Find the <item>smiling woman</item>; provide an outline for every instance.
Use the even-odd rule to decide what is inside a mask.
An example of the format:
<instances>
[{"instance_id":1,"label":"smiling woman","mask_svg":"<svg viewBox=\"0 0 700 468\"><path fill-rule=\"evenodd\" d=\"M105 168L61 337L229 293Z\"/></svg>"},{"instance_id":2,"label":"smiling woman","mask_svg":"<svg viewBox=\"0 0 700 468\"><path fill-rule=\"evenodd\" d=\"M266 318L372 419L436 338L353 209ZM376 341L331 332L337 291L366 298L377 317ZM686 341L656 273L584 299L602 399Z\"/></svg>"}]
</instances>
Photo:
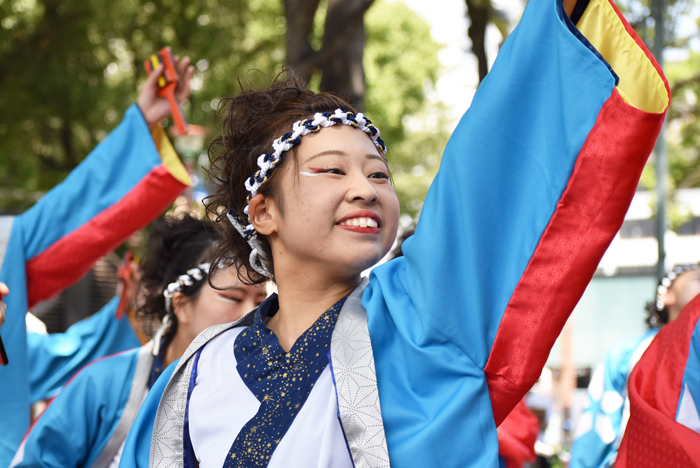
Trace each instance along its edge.
<instances>
[{"instance_id":1,"label":"smiling woman","mask_svg":"<svg viewBox=\"0 0 700 468\"><path fill-rule=\"evenodd\" d=\"M444 466L449 467L492 467L498 465L497 427L538 378L553 344L621 224L661 124L669 98L662 73L632 30L607 0L567 2L568 12L558 0L530 0L520 25L504 45L495 64L449 142L414 235L402 245L403 255L375 268L367 280L360 273L387 254L396 236L399 211L378 128L335 95L313 93L291 75L264 90L246 90L229 101L211 170L218 183L208 210L219 218L223 240L216 257L245 259L241 276L254 283L272 277L279 291L235 324L208 329L153 388L126 444L123 466L319 468ZM620 58L635 55L643 73L629 73ZM650 108L632 97L641 95L662 106ZM581 19L594 44L573 24Z\"/></svg>"}]
</instances>

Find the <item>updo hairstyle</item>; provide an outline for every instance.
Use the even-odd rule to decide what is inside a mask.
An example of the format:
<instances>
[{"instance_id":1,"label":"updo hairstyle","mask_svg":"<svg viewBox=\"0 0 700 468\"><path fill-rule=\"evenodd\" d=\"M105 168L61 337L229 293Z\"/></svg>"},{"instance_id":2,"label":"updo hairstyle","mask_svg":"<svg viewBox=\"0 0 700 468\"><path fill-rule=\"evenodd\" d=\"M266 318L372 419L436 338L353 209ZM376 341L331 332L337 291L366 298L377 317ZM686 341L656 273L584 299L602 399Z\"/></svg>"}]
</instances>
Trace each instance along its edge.
<instances>
[{"instance_id":1,"label":"updo hairstyle","mask_svg":"<svg viewBox=\"0 0 700 468\"><path fill-rule=\"evenodd\" d=\"M139 285L141 295L136 317L140 320L143 332L152 337L167 313L163 293L168 284L175 282L180 275L186 274L187 270L211 259L216 244L220 239L219 234L206 223L185 214L182 218L164 217L154 221L149 241L149 249L140 267L142 277ZM184 286L180 292L194 301L209 276L195 282L190 286ZM171 314L171 325L164 336L167 341L175 335L178 324L176 316Z\"/></svg>"},{"instance_id":2,"label":"updo hairstyle","mask_svg":"<svg viewBox=\"0 0 700 468\"><path fill-rule=\"evenodd\" d=\"M211 195L204 200L208 217L217 221L216 226L222 237L222 241L217 247L212 264L214 269L221 262L228 265L230 257L237 259L239 279L246 284L262 284L268 279L254 271L249 262L251 247L225 217L230 208L243 216L248 194L244 182L259 170L257 160L259 156L272 150L272 141L291 131L293 122L313 117L316 112L332 112L338 109L355 113L354 108L344 100L330 93L315 93L309 90L304 82L287 69L274 80L270 87L263 89L247 89L241 84L241 93L235 97L223 99L219 107L219 114L222 121L222 133L209 146L210 167L208 171L212 187ZM279 207L283 212L283 199L278 187L281 170L294 159L295 149L291 149L258 192L277 201ZM258 234L258 238L270 263L270 270L274 272L271 249L264 235Z\"/></svg>"}]
</instances>

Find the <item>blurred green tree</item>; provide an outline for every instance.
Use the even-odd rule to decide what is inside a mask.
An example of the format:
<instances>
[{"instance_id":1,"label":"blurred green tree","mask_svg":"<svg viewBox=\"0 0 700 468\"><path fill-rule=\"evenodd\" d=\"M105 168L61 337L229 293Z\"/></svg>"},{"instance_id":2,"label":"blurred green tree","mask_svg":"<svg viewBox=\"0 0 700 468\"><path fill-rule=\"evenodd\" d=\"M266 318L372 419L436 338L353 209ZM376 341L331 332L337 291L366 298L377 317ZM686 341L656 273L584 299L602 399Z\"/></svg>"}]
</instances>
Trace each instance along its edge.
<instances>
[{"instance_id":1,"label":"blurred green tree","mask_svg":"<svg viewBox=\"0 0 700 468\"><path fill-rule=\"evenodd\" d=\"M675 231L693 217L692 211L677 199L675 190L685 188L700 188L700 172L698 172L699 125L696 121L700 115L700 108L697 104L697 94L700 90L700 76L697 71L700 64L700 53L692 49L692 40L695 33L689 30L687 22L699 5L697 0L668 0L665 17L667 35L664 39L665 50L674 50L673 60L664 59L664 70L672 92L672 99L667 118L668 126L665 134L667 147L667 158L669 169L666 185L668 189L668 198L667 213L670 229ZM619 6L627 19L648 47L652 48L654 43L654 20L651 16L651 0L622 0ZM648 190L654 190L656 186L656 172L653 153L649 163L645 166L640 185ZM656 213L656 200L652 205L652 212Z\"/></svg>"},{"instance_id":2,"label":"blurred green tree","mask_svg":"<svg viewBox=\"0 0 700 468\"><path fill-rule=\"evenodd\" d=\"M220 98L237 93L239 79L245 83L264 83L278 72L290 52L285 3L273 0L170 0L102 2L91 0L64 2L56 0L0 0L0 185L0 211L22 211L67 175L119 120L126 108L134 101L138 84L145 78L142 61L164 45L170 45L175 53L192 56L196 70L191 100L183 106L189 121L216 130L215 111ZM441 106L425 96L435 84L439 71L438 46L431 38L427 24L400 2L381 2L367 11L372 1L358 2L363 44L365 34L368 42L360 62L367 71L367 90L361 89L361 104L374 119L388 141L402 206L410 214L415 214L438 163L440 152L446 140ZM331 23L324 15L339 7L333 0L315 2L307 46L336 60L341 57L331 24L338 24L337 15ZM313 66L308 76L313 87L331 89L325 66Z\"/></svg>"}]
</instances>

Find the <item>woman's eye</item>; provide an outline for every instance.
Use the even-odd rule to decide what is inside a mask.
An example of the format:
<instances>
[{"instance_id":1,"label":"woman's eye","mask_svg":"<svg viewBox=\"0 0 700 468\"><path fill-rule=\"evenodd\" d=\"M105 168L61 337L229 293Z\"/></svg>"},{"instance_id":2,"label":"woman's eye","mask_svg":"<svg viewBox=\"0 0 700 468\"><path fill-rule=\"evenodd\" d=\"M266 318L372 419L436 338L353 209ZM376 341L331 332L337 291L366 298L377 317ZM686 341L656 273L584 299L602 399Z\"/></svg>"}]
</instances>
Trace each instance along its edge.
<instances>
[{"instance_id":1,"label":"woman's eye","mask_svg":"<svg viewBox=\"0 0 700 468\"><path fill-rule=\"evenodd\" d=\"M314 173L318 174L320 173L324 173L338 175L344 175L344 172L340 169L332 167L321 168L317 168L312 167L308 168Z\"/></svg>"},{"instance_id":2,"label":"woman's eye","mask_svg":"<svg viewBox=\"0 0 700 468\"><path fill-rule=\"evenodd\" d=\"M221 301L226 302L234 304L240 304L242 301L242 299L221 294L217 295Z\"/></svg>"},{"instance_id":3,"label":"woman's eye","mask_svg":"<svg viewBox=\"0 0 700 468\"><path fill-rule=\"evenodd\" d=\"M385 173L381 172L376 172L378 173L374 173L369 176L370 178L379 179L384 179L388 180L389 179L389 175Z\"/></svg>"}]
</instances>

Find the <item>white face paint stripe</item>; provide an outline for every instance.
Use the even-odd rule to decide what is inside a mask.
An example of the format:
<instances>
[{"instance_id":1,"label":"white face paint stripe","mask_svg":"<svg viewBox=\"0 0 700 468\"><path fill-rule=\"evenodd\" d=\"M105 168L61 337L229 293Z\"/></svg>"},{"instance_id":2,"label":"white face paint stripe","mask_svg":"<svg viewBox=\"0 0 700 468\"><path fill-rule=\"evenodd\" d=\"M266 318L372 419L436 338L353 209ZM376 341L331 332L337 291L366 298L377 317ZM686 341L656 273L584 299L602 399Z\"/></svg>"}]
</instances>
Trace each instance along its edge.
<instances>
[{"instance_id":1,"label":"white face paint stripe","mask_svg":"<svg viewBox=\"0 0 700 468\"><path fill-rule=\"evenodd\" d=\"M300 174L309 177L315 177L319 175L320 174L315 173L311 173L303 171L301 171Z\"/></svg>"},{"instance_id":2,"label":"white face paint stripe","mask_svg":"<svg viewBox=\"0 0 700 468\"><path fill-rule=\"evenodd\" d=\"M219 294L216 294L216 299L217 299L223 302L231 304L238 304L238 302L234 300L227 297L223 296Z\"/></svg>"}]
</instances>

